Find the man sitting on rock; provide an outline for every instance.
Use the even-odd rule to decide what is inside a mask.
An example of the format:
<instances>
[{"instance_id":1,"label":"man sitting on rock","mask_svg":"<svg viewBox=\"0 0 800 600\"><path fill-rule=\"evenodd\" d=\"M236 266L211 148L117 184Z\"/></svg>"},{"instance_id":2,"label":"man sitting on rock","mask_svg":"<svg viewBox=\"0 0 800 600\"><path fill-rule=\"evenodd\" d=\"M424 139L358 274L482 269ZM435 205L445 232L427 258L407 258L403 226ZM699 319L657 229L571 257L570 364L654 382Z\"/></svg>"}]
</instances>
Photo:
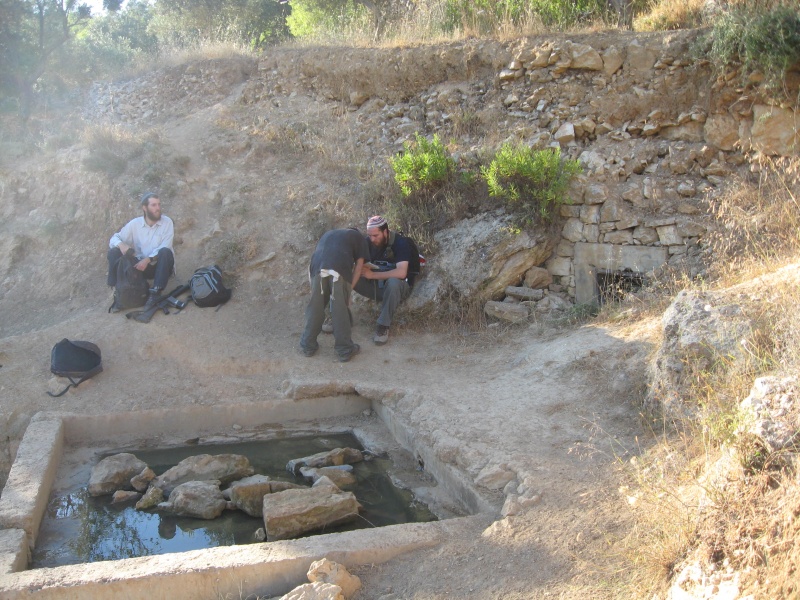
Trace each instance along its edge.
<instances>
[{"instance_id":1,"label":"man sitting on rock","mask_svg":"<svg viewBox=\"0 0 800 600\"><path fill-rule=\"evenodd\" d=\"M117 264L126 253L133 253L137 261L135 268L143 272L146 279L154 279L145 305L146 309L153 306L166 286L174 268L174 255L173 248L174 226L170 218L162 214L160 199L155 193L144 193L141 198L140 203L143 214L127 223L122 229L111 237L107 256L109 268L107 279L108 286L115 287L117 282ZM110 312L117 312L122 309L115 302Z\"/></svg>"},{"instance_id":2,"label":"man sitting on rock","mask_svg":"<svg viewBox=\"0 0 800 600\"><path fill-rule=\"evenodd\" d=\"M377 215L370 218L367 223L367 234L370 244L370 265L365 264L362 270L360 279L354 289L361 295L382 303L381 312L377 321L374 339L374 344L383 345L388 341L389 329L392 323L394 314L400 303L409 297L416 277L420 272L420 260L418 250L413 240L401 234L389 230L388 223L382 216Z\"/></svg>"}]
</instances>

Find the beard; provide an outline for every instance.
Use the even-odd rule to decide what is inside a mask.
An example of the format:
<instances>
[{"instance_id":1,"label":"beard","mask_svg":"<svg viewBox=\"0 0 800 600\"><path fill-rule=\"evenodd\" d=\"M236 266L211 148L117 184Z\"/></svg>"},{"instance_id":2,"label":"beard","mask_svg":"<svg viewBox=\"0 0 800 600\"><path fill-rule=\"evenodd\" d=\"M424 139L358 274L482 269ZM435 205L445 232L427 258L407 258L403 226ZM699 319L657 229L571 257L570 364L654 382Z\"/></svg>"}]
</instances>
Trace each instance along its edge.
<instances>
[{"instance_id":1,"label":"beard","mask_svg":"<svg viewBox=\"0 0 800 600\"><path fill-rule=\"evenodd\" d=\"M161 219L161 214L160 210L156 211L152 211L148 208L146 208L145 211L145 215L147 219L147 220L155 222Z\"/></svg>"}]
</instances>

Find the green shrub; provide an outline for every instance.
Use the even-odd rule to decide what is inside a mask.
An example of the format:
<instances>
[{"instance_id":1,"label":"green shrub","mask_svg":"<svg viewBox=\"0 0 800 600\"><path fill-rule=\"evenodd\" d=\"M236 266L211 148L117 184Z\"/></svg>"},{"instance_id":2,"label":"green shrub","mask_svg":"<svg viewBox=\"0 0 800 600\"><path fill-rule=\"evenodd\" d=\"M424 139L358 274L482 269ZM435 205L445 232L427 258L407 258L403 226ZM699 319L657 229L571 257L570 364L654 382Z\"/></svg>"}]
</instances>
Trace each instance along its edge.
<instances>
[{"instance_id":1,"label":"green shrub","mask_svg":"<svg viewBox=\"0 0 800 600\"><path fill-rule=\"evenodd\" d=\"M507 211L516 216L521 226L529 226L541 222L551 222L557 212L558 207L568 201L566 191L572 178L582 171L578 160L562 159L560 149L535 150L523 145L504 144L496 154L489 166L481 168L481 173L487 184L490 196L503 200Z\"/></svg>"},{"instance_id":2,"label":"green shrub","mask_svg":"<svg viewBox=\"0 0 800 600\"><path fill-rule=\"evenodd\" d=\"M742 67L742 74L745 78L755 72L763 73L767 86L774 89L780 88L787 70L794 65L800 63L800 16L796 7L778 6L765 12L756 5L747 3L737 6L720 17L715 23L710 35L709 59L720 70L740 63Z\"/></svg>"},{"instance_id":3,"label":"green shrub","mask_svg":"<svg viewBox=\"0 0 800 600\"><path fill-rule=\"evenodd\" d=\"M403 196L410 196L413 192L426 191L434 191L450 181L455 171L455 163L436 134L430 142L421 134L415 133L415 143L404 142L404 151L389 161L395 174L395 180L400 187Z\"/></svg>"},{"instance_id":4,"label":"green shrub","mask_svg":"<svg viewBox=\"0 0 800 600\"><path fill-rule=\"evenodd\" d=\"M363 6L351 0L346 1L335 7L313 0L293 0L291 4L292 8L290 14L286 19L287 26L292 36L296 38L317 39L321 38L346 40L355 31L367 31L370 27L369 11Z\"/></svg>"}]
</instances>

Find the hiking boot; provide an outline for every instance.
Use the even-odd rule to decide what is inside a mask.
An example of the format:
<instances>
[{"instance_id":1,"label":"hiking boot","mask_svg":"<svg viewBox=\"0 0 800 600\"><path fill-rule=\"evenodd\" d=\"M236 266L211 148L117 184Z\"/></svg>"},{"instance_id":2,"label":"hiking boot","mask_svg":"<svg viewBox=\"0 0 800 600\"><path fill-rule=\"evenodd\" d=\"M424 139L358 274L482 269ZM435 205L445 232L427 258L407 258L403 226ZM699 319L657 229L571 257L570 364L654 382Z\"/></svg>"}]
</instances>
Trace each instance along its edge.
<instances>
[{"instance_id":1,"label":"hiking boot","mask_svg":"<svg viewBox=\"0 0 800 600\"><path fill-rule=\"evenodd\" d=\"M322 325L322 332L330 334L334 331L333 325L331 317L326 317Z\"/></svg>"},{"instance_id":2,"label":"hiking boot","mask_svg":"<svg viewBox=\"0 0 800 600\"><path fill-rule=\"evenodd\" d=\"M299 350L302 355L306 357L311 357L315 355L318 349L318 347L313 349L307 349L300 345Z\"/></svg>"},{"instance_id":3,"label":"hiking boot","mask_svg":"<svg viewBox=\"0 0 800 600\"><path fill-rule=\"evenodd\" d=\"M161 289L157 288L151 288L149 291L148 297L143 308L147 309L151 308L155 306L160 296Z\"/></svg>"},{"instance_id":4,"label":"hiking boot","mask_svg":"<svg viewBox=\"0 0 800 600\"><path fill-rule=\"evenodd\" d=\"M344 356L340 356L339 359L340 362L347 362L354 356L360 352L360 347L359 345L354 343L353 348L350 353Z\"/></svg>"},{"instance_id":5,"label":"hiking boot","mask_svg":"<svg viewBox=\"0 0 800 600\"><path fill-rule=\"evenodd\" d=\"M376 345L381 345L385 344L388 340L389 334L389 327L378 324L376 327L376 331L373 340Z\"/></svg>"}]
</instances>

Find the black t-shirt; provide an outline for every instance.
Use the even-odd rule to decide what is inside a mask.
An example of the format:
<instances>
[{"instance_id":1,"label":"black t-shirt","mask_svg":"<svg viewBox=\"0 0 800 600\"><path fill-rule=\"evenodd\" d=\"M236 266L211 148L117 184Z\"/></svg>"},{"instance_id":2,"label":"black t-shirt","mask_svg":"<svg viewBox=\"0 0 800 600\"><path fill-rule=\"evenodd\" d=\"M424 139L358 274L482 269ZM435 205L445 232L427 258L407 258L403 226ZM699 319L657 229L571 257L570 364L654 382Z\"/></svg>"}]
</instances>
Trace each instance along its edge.
<instances>
[{"instance_id":1,"label":"black t-shirt","mask_svg":"<svg viewBox=\"0 0 800 600\"><path fill-rule=\"evenodd\" d=\"M399 233L393 232L390 235L389 243L385 248L381 249L370 243L369 245L370 261L374 262L378 262L382 261L394 264L401 262L409 262L406 280L412 287L416 277L420 271L420 266L419 253L416 244L409 238Z\"/></svg>"},{"instance_id":2,"label":"black t-shirt","mask_svg":"<svg viewBox=\"0 0 800 600\"><path fill-rule=\"evenodd\" d=\"M366 240L359 231L351 229L339 229L328 231L320 238L310 262L310 272L312 276L317 274L321 269L330 269L335 271L349 283L352 279L355 262L359 259L369 260L369 248Z\"/></svg>"}]
</instances>

